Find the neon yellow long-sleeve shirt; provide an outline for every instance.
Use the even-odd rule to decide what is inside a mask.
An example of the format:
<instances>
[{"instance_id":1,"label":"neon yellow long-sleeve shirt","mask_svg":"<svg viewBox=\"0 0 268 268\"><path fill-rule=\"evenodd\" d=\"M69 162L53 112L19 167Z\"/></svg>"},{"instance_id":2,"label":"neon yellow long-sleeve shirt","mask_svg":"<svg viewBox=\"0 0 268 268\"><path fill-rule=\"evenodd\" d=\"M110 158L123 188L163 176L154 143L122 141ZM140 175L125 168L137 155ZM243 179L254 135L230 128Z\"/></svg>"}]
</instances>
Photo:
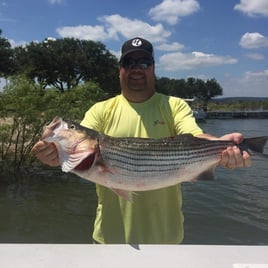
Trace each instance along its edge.
<instances>
[{"instance_id":1,"label":"neon yellow long-sleeve shirt","mask_svg":"<svg viewBox=\"0 0 268 268\"><path fill-rule=\"evenodd\" d=\"M180 184L173 186L157 190L143 192L139 192L133 196L133 202L129 202L118 196L108 188L96 184L96 189L98 197L98 204L93 235L93 239L100 243L120 243L141 244L180 243L183 239L184 232L183 227L182 198ZM187 103L181 99L173 97L169 97L156 92L150 99L142 103L133 103L129 102L121 95L96 104L89 109L81 123L84 126L114 137L143 137L158 138L172 136L179 134L188 133L195 135L203 133L196 123L191 110Z\"/></svg>"}]
</instances>

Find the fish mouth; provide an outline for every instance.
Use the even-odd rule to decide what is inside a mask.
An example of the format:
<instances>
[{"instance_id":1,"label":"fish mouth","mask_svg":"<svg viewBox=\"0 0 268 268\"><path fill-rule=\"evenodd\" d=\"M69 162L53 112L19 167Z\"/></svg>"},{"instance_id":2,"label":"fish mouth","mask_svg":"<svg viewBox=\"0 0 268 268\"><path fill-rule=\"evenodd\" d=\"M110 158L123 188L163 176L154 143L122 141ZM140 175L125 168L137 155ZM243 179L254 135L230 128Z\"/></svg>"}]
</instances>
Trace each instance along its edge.
<instances>
[{"instance_id":1,"label":"fish mouth","mask_svg":"<svg viewBox=\"0 0 268 268\"><path fill-rule=\"evenodd\" d=\"M82 171L90 169L93 165L94 165L96 156L96 152L90 154L82 160L78 165L74 167L74 170L78 171Z\"/></svg>"},{"instance_id":2,"label":"fish mouth","mask_svg":"<svg viewBox=\"0 0 268 268\"><path fill-rule=\"evenodd\" d=\"M49 124L44 127L43 132L41 136L41 140L48 140L54 136L55 135L55 131L58 131L56 130L67 128L63 121L60 117L55 117Z\"/></svg>"}]
</instances>

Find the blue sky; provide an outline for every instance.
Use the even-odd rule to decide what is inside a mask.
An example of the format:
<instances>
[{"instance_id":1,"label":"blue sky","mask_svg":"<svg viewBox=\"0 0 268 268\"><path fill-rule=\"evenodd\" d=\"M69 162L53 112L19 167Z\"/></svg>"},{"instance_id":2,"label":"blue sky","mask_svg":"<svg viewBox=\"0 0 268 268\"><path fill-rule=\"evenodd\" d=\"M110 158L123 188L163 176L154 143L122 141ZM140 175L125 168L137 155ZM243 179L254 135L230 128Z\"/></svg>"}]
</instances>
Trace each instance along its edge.
<instances>
[{"instance_id":1,"label":"blue sky","mask_svg":"<svg viewBox=\"0 0 268 268\"><path fill-rule=\"evenodd\" d=\"M149 40L153 43L155 49L156 73L158 77L166 77L178 79L192 77L207 79L215 78L223 88L224 97L235 96L245 96L268 97L268 0L138 0L134 1L110 0L0 0L0 29L2 29L2 36L8 39L13 46L26 44L32 41L43 41L46 37L57 38L71 37L88 40L101 41L114 55L119 56L122 43L129 38L140 36Z\"/></svg>"}]
</instances>

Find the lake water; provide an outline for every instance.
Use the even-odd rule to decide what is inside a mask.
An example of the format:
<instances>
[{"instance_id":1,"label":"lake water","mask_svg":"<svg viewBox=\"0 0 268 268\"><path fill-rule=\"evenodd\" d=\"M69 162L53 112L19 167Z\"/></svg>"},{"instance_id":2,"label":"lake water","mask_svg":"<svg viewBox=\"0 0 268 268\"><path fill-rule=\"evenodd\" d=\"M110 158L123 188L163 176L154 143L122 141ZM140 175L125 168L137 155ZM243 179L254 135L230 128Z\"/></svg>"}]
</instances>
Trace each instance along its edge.
<instances>
[{"instance_id":1,"label":"lake water","mask_svg":"<svg viewBox=\"0 0 268 268\"><path fill-rule=\"evenodd\" d=\"M4 182L3 178L0 179L0 243L8 242L27 243L91 243L91 236L95 214L96 204L96 197L94 184L69 174L63 174L57 169L38 171L31 175L21 178L9 177L9 183ZM185 219L185 235L184 244L220 244L253 245L268 245L268 164L264 161L254 161L253 167L247 169L225 170L217 167L216 172L217 180L210 182L183 183L183 207ZM205 131L216 135L220 135L231 132L242 132L248 137L268 135L268 120L209 120L201 126ZM264 153L268 153L267 145Z\"/></svg>"}]
</instances>

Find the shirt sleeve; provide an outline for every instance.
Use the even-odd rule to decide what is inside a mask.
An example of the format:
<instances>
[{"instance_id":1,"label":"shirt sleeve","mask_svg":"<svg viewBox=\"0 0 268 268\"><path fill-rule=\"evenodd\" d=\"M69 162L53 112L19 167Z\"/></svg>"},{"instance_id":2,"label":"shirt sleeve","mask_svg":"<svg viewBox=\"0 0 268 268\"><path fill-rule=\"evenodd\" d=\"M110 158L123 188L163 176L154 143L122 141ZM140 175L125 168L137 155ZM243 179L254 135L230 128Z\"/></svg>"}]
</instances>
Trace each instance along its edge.
<instances>
[{"instance_id":1,"label":"shirt sleeve","mask_svg":"<svg viewBox=\"0 0 268 268\"><path fill-rule=\"evenodd\" d=\"M184 134L189 133L195 136L203 133L202 129L199 127L193 115L192 109L190 107L184 100L177 98L172 98L172 102L174 123L175 129L177 134Z\"/></svg>"},{"instance_id":2,"label":"shirt sleeve","mask_svg":"<svg viewBox=\"0 0 268 268\"><path fill-rule=\"evenodd\" d=\"M103 113L102 109L100 107L100 103L96 103L86 112L84 117L80 124L85 127L93 129L100 132L102 131Z\"/></svg>"}]
</instances>

